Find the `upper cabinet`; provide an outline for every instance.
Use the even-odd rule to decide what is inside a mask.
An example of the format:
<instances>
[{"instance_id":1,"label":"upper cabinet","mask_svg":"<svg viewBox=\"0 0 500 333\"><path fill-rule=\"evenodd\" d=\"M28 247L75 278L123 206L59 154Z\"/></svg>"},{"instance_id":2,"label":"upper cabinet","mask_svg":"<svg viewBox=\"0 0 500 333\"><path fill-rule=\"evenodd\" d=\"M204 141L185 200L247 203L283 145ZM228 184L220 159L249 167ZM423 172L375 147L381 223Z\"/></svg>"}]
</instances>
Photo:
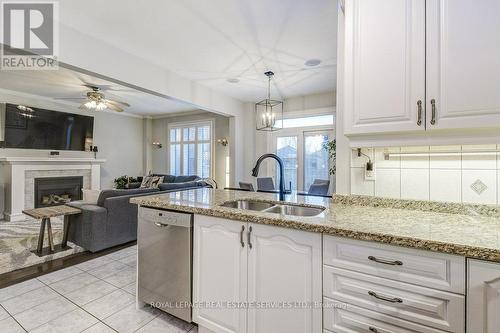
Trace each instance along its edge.
<instances>
[{"instance_id":1,"label":"upper cabinet","mask_svg":"<svg viewBox=\"0 0 500 333\"><path fill-rule=\"evenodd\" d=\"M345 134L356 134L417 130L424 127L425 81L425 0L347 0L345 6Z\"/></svg>"},{"instance_id":2,"label":"upper cabinet","mask_svg":"<svg viewBox=\"0 0 500 333\"><path fill-rule=\"evenodd\" d=\"M346 135L355 136L363 134L396 133L430 134L438 129L467 129L500 126L500 21L497 16L500 11L500 1L496 0L345 0L344 88L344 130Z\"/></svg>"},{"instance_id":3,"label":"upper cabinet","mask_svg":"<svg viewBox=\"0 0 500 333\"><path fill-rule=\"evenodd\" d=\"M500 124L500 1L496 0L427 0L427 62L427 78L426 82L427 92L427 108L428 129L489 127ZM434 112L431 103L434 99Z\"/></svg>"}]
</instances>

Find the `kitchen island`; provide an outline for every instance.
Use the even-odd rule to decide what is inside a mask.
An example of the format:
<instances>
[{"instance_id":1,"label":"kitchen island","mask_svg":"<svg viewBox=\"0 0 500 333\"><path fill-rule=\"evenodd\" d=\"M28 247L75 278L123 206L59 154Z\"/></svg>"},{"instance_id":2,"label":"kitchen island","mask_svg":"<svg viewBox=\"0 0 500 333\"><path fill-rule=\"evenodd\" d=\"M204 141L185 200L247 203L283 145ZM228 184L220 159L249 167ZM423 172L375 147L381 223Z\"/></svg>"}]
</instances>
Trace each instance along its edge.
<instances>
[{"instance_id":1,"label":"kitchen island","mask_svg":"<svg viewBox=\"0 0 500 333\"><path fill-rule=\"evenodd\" d=\"M405 332L466 332L493 331L500 325L497 316L489 315L500 303L496 280L500 282L500 264L483 260L500 261L500 208L492 206L468 205L336 195L333 199L290 195L286 199L286 204L319 209L316 216L298 216L242 208L231 204L239 201L250 202L255 206L281 204L275 194L205 189L198 189L130 199L150 216L156 213L166 215L170 212L194 214L193 259L193 321L199 324L200 332L374 332L384 331ZM206 304L218 304L210 308Z\"/></svg>"}]
</instances>

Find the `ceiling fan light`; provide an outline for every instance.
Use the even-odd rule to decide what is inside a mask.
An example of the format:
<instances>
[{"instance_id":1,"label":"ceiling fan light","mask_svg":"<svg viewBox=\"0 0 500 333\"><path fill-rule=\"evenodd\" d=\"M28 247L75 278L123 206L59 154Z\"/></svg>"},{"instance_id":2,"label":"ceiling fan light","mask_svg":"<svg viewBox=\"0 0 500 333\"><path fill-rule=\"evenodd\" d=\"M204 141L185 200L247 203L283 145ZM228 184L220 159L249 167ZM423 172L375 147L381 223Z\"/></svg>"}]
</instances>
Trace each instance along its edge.
<instances>
[{"instance_id":1,"label":"ceiling fan light","mask_svg":"<svg viewBox=\"0 0 500 333\"><path fill-rule=\"evenodd\" d=\"M96 109L100 111L106 109L107 107L105 103L104 102L100 102L96 105Z\"/></svg>"},{"instance_id":2,"label":"ceiling fan light","mask_svg":"<svg viewBox=\"0 0 500 333\"><path fill-rule=\"evenodd\" d=\"M86 108L91 109L97 108L95 107L97 106L95 101L91 100L93 101L89 101L84 104Z\"/></svg>"}]
</instances>

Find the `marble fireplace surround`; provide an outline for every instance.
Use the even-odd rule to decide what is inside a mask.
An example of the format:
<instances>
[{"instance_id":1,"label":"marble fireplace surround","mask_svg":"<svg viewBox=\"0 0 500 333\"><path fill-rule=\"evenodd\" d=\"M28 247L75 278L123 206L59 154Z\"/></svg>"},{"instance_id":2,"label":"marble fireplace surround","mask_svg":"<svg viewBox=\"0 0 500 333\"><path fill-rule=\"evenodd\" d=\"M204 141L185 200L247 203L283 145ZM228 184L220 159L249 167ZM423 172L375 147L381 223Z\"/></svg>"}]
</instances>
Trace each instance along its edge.
<instances>
[{"instance_id":1,"label":"marble fireplace surround","mask_svg":"<svg viewBox=\"0 0 500 333\"><path fill-rule=\"evenodd\" d=\"M25 220L26 216L22 212L23 208L34 208L34 179L44 177L83 176L83 189L100 189L100 172L101 164L105 162L105 159L82 158L39 158L17 157L2 157L0 160L0 166L1 170L0 177L4 193L0 193L0 200L4 196L4 210L3 215L6 221L18 221Z\"/></svg>"}]
</instances>

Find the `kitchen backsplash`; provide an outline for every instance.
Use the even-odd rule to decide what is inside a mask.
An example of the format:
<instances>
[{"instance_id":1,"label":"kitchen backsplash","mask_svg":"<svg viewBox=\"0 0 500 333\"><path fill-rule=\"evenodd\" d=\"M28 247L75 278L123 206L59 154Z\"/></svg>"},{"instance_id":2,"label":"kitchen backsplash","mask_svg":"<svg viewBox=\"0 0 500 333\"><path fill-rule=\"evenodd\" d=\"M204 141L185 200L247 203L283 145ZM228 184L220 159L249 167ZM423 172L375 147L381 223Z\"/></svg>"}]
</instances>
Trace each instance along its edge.
<instances>
[{"instance_id":1,"label":"kitchen backsplash","mask_svg":"<svg viewBox=\"0 0 500 333\"><path fill-rule=\"evenodd\" d=\"M362 152L370 157L374 163L375 180L365 180L364 166L368 160L365 156L358 157L356 151L351 152L351 193L356 194L395 198L486 204L500 204L500 153L490 153L468 154L466 153L481 150L500 150L500 145L493 144L491 145L403 147L379 148L363 148ZM428 152L431 151L458 151L462 153L450 156L429 155L423 156L391 156L388 161L383 157L386 152L396 153L413 152Z\"/></svg>"}]
</instances>

